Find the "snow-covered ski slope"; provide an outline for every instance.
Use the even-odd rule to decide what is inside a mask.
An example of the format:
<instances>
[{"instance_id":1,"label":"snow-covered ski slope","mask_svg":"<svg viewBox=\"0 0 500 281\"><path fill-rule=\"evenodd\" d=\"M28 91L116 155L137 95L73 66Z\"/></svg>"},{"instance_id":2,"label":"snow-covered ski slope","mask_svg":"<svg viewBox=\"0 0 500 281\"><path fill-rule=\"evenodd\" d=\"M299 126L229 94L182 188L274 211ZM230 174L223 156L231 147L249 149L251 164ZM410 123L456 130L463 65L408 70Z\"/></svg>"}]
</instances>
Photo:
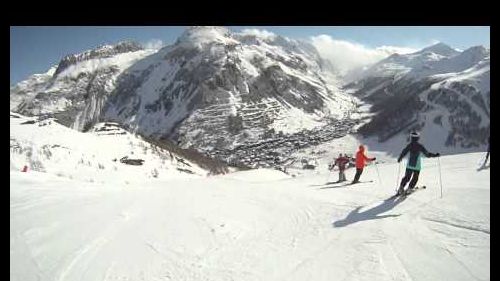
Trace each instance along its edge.
<instances>
[{"instance_id":1,"label":"snow-covered ski slope","mask_svg":"<svg viewBox=\"0 0 500 281\"><path fill-rule=\"evenodd\" d=\"M395 191L398 163L389 161L377 165L382 181L378 180L376 166L368 166L360 179L373 181L343 188L324 184L338 179L335 171L329 178L326 169L293 177L274 170L253 170L206 178L157 179L142 183L106 183L81 181L33 171L25 173L12 170L10 176L10 280L311 280L490 280L490 172L488 168L477 171L477 164L485 154L479 152L440 157L444 198L440 198L438 162L436 158L425 160L419 183L428 187L403 199L389 199ZM353 180L354 169L346 171L347 178Z\"/></svg>"},{"instance_id":2,"label":"snow-covered ski slope","mask_svg":"<svg viewBox=\"0 0 500 281\"><path fill-rule=\"evenodd\" d=\"M204 176L209 172L192 162L174 153L151 144L112 123L98 123L87 134L66 127L58 123L53 118L43 119L36 117L28 117L10 112L10 169L19 171L26 165L28 169L83 181L107 183L112 182L131 182L142 183L151 179L161 179L184 178ZM119 160L123 158L144 160L143 165L138 166L124 164Z\"/></svg>"}]
</instances>

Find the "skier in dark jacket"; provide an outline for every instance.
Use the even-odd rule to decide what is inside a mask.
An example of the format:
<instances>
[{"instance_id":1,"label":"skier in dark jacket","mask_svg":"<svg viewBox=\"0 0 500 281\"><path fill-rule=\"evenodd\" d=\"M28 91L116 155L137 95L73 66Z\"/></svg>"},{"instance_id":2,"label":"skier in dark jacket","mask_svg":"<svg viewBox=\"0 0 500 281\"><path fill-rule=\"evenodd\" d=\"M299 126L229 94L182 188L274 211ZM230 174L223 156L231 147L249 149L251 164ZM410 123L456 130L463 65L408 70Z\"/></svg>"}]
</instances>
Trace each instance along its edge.
<instances>
[{"instance_id":1,"label":"skier in dark jacket","mask_svg":"<svg viewBox=\"0 0 500 281\"><path fill-rule=\"evenodd\" d=\"M488 139L488 148L485 160L483 164L483 167L485 167L489 157L490 153L490 136Z\"/></svg>"},{"instance_id":2,"label":"skier in dark jacket","mask_svg":"<svg viewBox=\"0 0 500 281\"><path fill-rule=\"evenodd\" d=\"M412 132L410 136L412 141L403 149L398 159L399 163L409 152L409 158L407 163L405 175L402 180L397 194L399 195L403 193L405 186L411 178L409 189L412 190L416 186L421 168L421 160L422 154L426 157L437 157L441 155L438 153L432 153L428 152L424 146L418 142L419 138L419 134L416 132Z\"/></svg>"}]
</instances>

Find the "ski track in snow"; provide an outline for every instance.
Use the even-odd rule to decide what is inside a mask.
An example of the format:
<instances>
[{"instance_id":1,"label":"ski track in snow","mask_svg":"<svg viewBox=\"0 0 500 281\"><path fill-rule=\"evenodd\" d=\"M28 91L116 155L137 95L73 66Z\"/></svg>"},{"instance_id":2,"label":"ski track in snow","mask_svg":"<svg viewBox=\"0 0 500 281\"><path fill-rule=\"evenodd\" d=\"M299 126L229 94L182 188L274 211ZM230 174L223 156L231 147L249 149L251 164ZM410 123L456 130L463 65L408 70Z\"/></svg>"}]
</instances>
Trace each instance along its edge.
<instances>
[{"instance_id":1,"label":"ski track in snow","mask_svg":"<svg viewBox=\"0 0 500 281\"><path fill-rule=\"evenodd\" d=\"M154 180L146 186L89 183L63 179L41 173L35 178L29 173L11 172L11 280L333 280L472 280L489 280L489 169L477 173L475 165L482 152L442 157L443 182L446 186L443 199L439 199L437 166L427 165L419 180L429 188L403 198L388 199L394 192L393 186L383 186L377 181L341 188L317 189L326 172L305 174L292 178L275 171L265 170L249 171L201 179ZM395 165L382 163L379 167L381 176L392 180ZM369 165L361 178L367 180L377 175ZM453 168L458 163L473 163L463 165L459 175ZM348 168L346 176L351 179L355 171Z\"/></svg>"}]
</instances>

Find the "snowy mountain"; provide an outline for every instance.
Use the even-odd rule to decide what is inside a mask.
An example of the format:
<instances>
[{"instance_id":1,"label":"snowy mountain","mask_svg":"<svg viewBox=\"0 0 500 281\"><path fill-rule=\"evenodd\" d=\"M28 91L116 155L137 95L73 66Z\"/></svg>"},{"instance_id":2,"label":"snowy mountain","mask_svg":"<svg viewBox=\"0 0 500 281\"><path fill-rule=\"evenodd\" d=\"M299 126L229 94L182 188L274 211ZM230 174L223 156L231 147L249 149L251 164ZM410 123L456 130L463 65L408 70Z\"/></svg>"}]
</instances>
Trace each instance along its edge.
<instances>
[{"instance_id":1,"label":"snowy mountain","mask_svg":"<svg viewBox=\"0 0 500 281\"><path fill-rule=\"evenodd\" d=\"M54 118L27 117L11 112L10 123L10 169L19 171L26 165L30 171L45 172L54 175L83 181L114 182L135 182L150 179L181 178L197 176L205 176L209 173L214 174L228 172L227 167L213 162L209 166L200 154L198 157L189 157L187 153L179 149L152 144L139 137L135 136L121 128L118 124L110 123L98 123L87 132L83 133L66 127L56 122Z\"/></svg>"},{"instance_id":2,"label":"snowy mountain","mask_svg":"<svg viewBox=\"0 0 500 281\"><path fill-rule=\"evenodd\" d=\"M35 74L31 76L27 79L20 82L10 89L10 111L16 111L21 103L27 103L29 99L31 99L38 93L43 91L50 82L53 77L56 70L58 66L54 66L45 73L41 74Z\"/></svg>"},{"instance_id":3,"label":"snowy mountain","mask_svg":"<svg viewBox=\"0 0 500 281\"><path fill-rule=\"evenodd\" d=\"M370 112L374 115L370 121L358 130L365 136L377 136L380 141L385 141L401 133L405 134L411 129L417 129L422 131L424 135L441 143L443 147L454 147L460 149L476 150L486 144L489 133L490 117L490 51L481 46L473 47L461 52L443 44L443 42L414 53L402 55L395 54L377 63L362 73L358 80L344 87L364 101L372 105Z\"/></svg>"},{"instance_id":4,"label":"snowy mountain","mask_svg":"<svg viewBox=\"0 0 500 281\"><path fill-rule=\"evenodd\" d=\"M146 50L136 43L126 42L67 56L45 74L37 74L11 88L11 110L29 116L40 115L53 117L62 124L80 131L87 131L100 122L116 122L128 131L142 136L150 142L172 142L184 148L190 148L236 165L242 164L252 167L282 167L296 150L337 138L356 131L354 127L363 117L367 123L358 129L362 136L370 138L374 137L383 142L405 134L409 130L415 128L438 143L441 151L451 150L474 151L485 145L489 129L489 50L479 46L460 51L440 43L410 54L394 54L357 74L357 80L343 87L336 73L335 65L321 57L313 45L272 34L246 32L236 33L220 27L190 27L174 43L159 50ZM357 97L370 107L367 115L355 108Z\"/></svg>"},{"instance_id":5,"label":"snowy mountain","mask_svg":"<svg viewBox=\"0 0 500 281\"><path fill-rule=\"evenodd\" d=\"M174 44L155 52L144 50L133 44L105 47L64 58L51 78L43 76L45 80L37 82L24 82L11 90L11 109L27 115L50 114L64 124L84 132L97 122L106 121L118 122L129 130L156 139L170 139L185 147L207 150L215 148L231 148L243 143L249 143L261 140L263 136L281 132L290 134L327 125L333 118L342 119L353 106L352 99L337 88L337 82L330 72L332 65L322 59L311 44L274 35L266 36L256 34L234 33L219 27L193 27L187 29Z\"/></svg>"},{"instance_id":6,"label":"snowy mountain","mask_svg":"<svg viewBox=\"0 0 500 281\"><path fill-rule=\"evenodd\" d=\"M116 79L123 71L139 60L155 52L155 50L146 50L136 43L132 42L121 42L114 46L106 45L80 54L68 55L61 60L58 65L53 67L46 74L36 74L10 88L10 110L29 116L40 115L48 115L53 117L63 124L81 131L89 128L99 120L102 108L108 97L115 88Z\"/></svg>"},{"instance_id":7,"label":"snowy mountain","mask_svg":"<svg viewBox=\"0 0 500 281\"><path fill-rule=\"evenodd\" d=\"M167 47L138 63L122 74L115 94L111 96L104 111L103 118L125 124L135 131L139 131L157 138L169 138L177 141L184 147L193 147L204 150L215 148L232 148L242 143L259 141L266 133L273 132L293 133L327 124L327 118L342 118L347 110L352 106L350 98L336 89L329 77L323 74L318 54L312 51L311 46L279 36L265 37L232 33L225 28L207 27L188 28L174 45Z\"/></svg>"},{"instance_id":8,"label":"snowy mountain","mask_svg":"<svg viewBox=\"0 0 500 281\"><path fill-rule=\"evenodd\" d=\"M358 79L371 76L380 77L390 77L390 76L406 74L411 71L414 75L418 73L425 72L431 70L433 65L438 62L449 59L460 53L456 50L443 43L438 43L429 47L428 47L414 53L401 55L402 54L395 53L375 64L365 71L361 75ZM427 76L423 73L422 73L422 76Z\"/></svg>"}]
</instances>

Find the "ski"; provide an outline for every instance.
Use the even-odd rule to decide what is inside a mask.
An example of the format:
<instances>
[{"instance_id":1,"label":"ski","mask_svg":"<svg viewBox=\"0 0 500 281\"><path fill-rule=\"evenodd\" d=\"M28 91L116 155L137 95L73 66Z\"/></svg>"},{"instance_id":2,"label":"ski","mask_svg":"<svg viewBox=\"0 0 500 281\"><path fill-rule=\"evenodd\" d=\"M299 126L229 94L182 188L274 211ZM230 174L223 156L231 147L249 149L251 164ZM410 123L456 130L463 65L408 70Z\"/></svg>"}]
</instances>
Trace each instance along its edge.
<instances>
[{"instance_id":1,"label":"ski","mask_svg":"<svg viewBox=\"0 0 500 281\"><path fill-rule=\"evenodd\" d=\"M356 183L349 182L339 185L334 185L331 187L341 187L348 186L360 183L369 183L374 181L372 180L368 181L360 181ZM330 182L326 184L324 185L328 185L337 183L339 182Z\"/></svg>"},{"instance_id":2,"label":"ski","mask_svg":"<svg viewBox=\"0 0 500 281\"><path fill-rule=\"evenodd\" d=\"M370 183L374 181L372 180L368 181L359 181L355 183L350 182L343 185L340 186L349 186L361 183Z\"/></svg>"},{"instance_id":3,"label":"ski","mask_svg":"<svg viewBox=\"0 0 500 281\"><path fill-rule=\"evenodd\" d=\"M423 186L420 186L422 187L415 187L414 189L410 189L405 192L405 196L407 196L421 189L425 189L427 187Z\"/></svg>"},{"instance_id":4,"label":"ski","mask_svg":"<svg viewBox=\"0 0 500 281\"><path fill-rule=\"evenodd\" d=\"M325 185L336 184L342 183L344 181L332 181L334 182L329 182L325 183Z\"/></svg>"},{"instance_id":5,"label":"ski","mask_svg":"<svg viewBox=\"0 0 500 281\"><path fill-rule=\"evenodd\" d=\"M355 183L352 183L352 182L347 185L352 185L360 183L370 183L374 181L372 180L368 181L359 181Z\"/></svg>"},{"instance_id":6,"label":"ski","mask_svg":"<svg viewBox=\"0 0 500 281\"><path fill-rule=\"evenodd\" d=\"M407 196L421 189L426 189L426 186L418 186L412 189L408 189L404 190L402 194L396 193L393 197L403 196Z\"/></svg>"}]
</instances>

